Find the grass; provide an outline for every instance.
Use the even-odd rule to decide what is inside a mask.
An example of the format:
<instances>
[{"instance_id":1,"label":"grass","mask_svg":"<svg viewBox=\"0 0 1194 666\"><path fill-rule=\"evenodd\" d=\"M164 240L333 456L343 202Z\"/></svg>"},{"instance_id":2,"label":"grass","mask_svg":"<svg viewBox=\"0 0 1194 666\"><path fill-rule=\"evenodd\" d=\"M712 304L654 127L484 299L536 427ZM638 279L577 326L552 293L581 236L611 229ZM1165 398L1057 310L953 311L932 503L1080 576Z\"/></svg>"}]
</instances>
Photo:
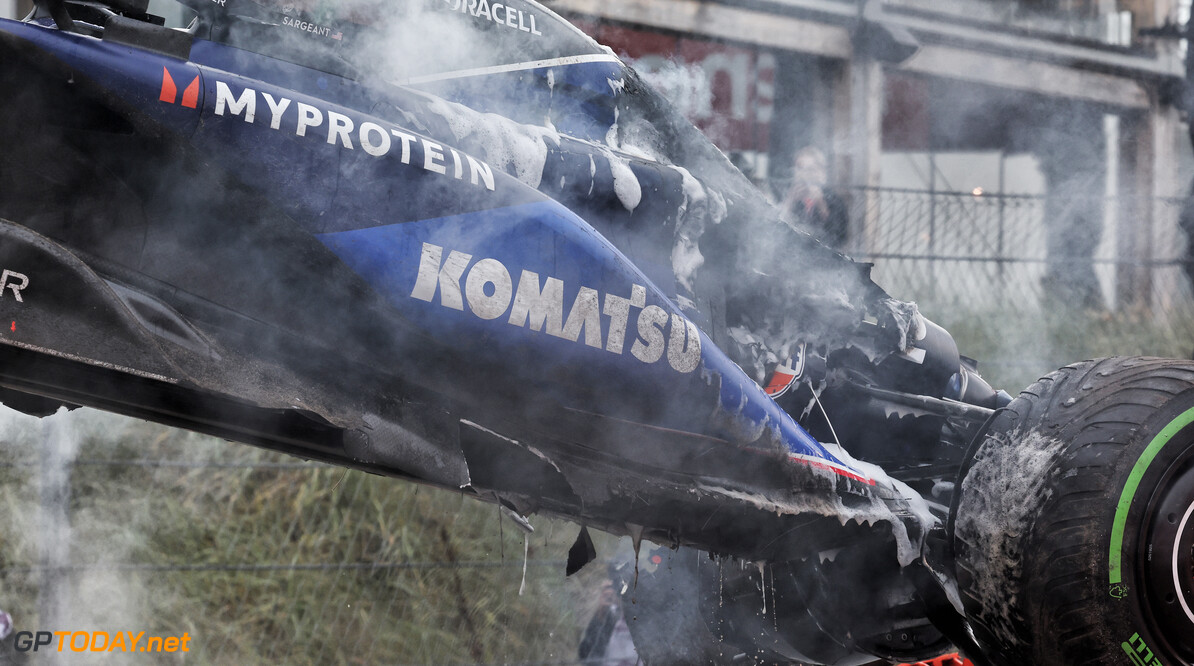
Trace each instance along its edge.
<instances>
[{"instance_id":1,"label":"grass","mask_svg":"<svg viewBox=\"0 0 1194 666\"><path fill-rule=\"evenodd\" d=\"M299 462L288 457L110 415L84 411L68 416L80 444L70 473L70 574L30 571L43 561L37 547L48 523L40 514L38 448L44 445L37 422L10 415L0 437L0 453L19 466L0 467L0 496L8 510L0 513L0 607L12 613L19 629L134 631L192 637L187 661L202 663L510 663L572 660L603 581L604 569L597 564L566 580L562 564L577 528L566 523L535 518L536 532L528 537L526 584L521 596L524 535L493 506L452 493L361 473L313 465L297 469L251 467ZM51 588L65 589L56 627L43 626L42 607ZM192 467L129 465L117 461L146 460L188 462ZM599 556L611 557L619 544L610 537L599 539ZM160 662L178 661L178 655L162 655ZM241 467L210 467L210 463L245 465Z\"/></svg>"},{"instance_id":2,"label":"grass","mask_svg":"<svg viewBox=\"0 0 1194 666\"><path fill-rule=\"evenodd\" d=\"M1075 309L1059 306L1036 313L1019 313L1012 311L968 311L922 304L921 308L953 335L962 354L979 360L980 373L995 386L1003 388L1013 395L1039 377L1059 367L1081 360L1111 356L1154 356L1189 359L1194 351L1194 311L1171 311L1160 317L1138 310L1114 312Z\"/></svg>"},{"instance_id":3,"label":"grass","mask_svg":"<svg viewBox=\"0 0 1194 666\"><path fill-rule=\"evenodd\" d=\"M562 563L577 527L560 521L532 519L538 530L526 541L528 567L522 596L523 534L494 507L453 493L356 472L302 463L296 459L108 414L80 411L51 422L69 429L69 480L67 572L38 570L48 557L40 550L56 520L42 513L48 439L42 422L7 411L0 414L0 601L22 630L131 630L192 637L186 661L201 663L371 664L569 663L604 582L604 568L597 564L566 580ZM1013 394L1042 374L1068 362L1105 355L1136 354L1188 357L1194 345L1194 313L1169 313L1164 321L1133 312L1114 314L1060 308L1029 317L1002 312L972 312L921 305L955 336L963 353L981 359L984 376ZM599 557L611 558L624 543L596 533ZM174 663L181 655L145 655L146 662ZM170 461L170 466L141 464L137 461Z\"/></svg>"}]
</instances>

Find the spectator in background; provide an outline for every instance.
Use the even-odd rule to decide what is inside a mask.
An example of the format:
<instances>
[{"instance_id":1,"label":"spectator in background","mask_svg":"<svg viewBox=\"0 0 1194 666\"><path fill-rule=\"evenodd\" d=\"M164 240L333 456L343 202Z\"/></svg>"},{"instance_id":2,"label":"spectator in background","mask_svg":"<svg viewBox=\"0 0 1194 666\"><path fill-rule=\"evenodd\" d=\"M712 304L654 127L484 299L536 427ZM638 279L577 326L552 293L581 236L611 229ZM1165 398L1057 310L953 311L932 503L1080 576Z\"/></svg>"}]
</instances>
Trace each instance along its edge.
<instances>
[{"instance_id":1,"label":"spectator in background","mask_svg":"<svg viewBox=\"0 0 1194 666\"><path fill-rule=\"evenodd\" d=\"M848 215L846 206L842 199L826 189L828 174L826 157L821 150L810 146L802 149L797 153L794 162L793 180L781 203L781 208L786 219L838 251L843 248L847 239Z\"/></svg>"}]
</instances>

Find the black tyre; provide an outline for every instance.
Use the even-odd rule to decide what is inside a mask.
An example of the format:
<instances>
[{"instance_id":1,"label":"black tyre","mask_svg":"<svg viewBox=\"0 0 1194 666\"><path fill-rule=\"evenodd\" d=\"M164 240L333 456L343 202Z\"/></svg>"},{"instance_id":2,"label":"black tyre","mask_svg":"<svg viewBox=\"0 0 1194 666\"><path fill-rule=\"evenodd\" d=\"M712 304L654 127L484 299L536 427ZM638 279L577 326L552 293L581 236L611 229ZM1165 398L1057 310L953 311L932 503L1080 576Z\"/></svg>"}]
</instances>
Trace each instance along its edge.
<instances>
[{"instance_id":1,"label":"black tyre","mask_svg":"<svg viewBox=\"0 0 1194 666\"><path fill-rule=\"evenodd\" d=\"M977 660L998 664L1167 665L1194 664L1194 363L1160 359L1114 358L1068 366L1037 381L995 417L964 470L950 518L959 589L974 636L985 653Z\"/></svg>"}]
</instances>

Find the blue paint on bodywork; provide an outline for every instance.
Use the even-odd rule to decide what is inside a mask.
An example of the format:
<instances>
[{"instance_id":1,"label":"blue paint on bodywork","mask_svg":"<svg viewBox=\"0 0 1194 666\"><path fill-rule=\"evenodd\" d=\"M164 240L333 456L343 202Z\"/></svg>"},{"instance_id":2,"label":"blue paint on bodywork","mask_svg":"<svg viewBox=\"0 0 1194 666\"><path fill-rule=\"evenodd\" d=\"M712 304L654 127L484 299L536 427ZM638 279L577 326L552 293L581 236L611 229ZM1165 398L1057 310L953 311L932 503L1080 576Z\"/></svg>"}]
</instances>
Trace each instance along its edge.
<instances>
[{"instance_id":1,"label":"blue paint on bodywork","mask_svg":"<svg viewBox=\"0 0 1194 666\"><path fill-rule=\"evenodd\" d=\"M848 467L819 444L701 332L701 367L685 374L671 367L666 356L653 363L643 363L629 352L636 338L636 311L632 311L622 354L585 345L583 335L575 342L509 323L508 309L496 318L484 319L472 313L466 296L461 311L444 306L439 288L430 303L413 297L424 243L443 248L441 262L454 250L470 255L461 290L473 266L483 259L496 259L507 269L516 288L523 270L559 279L564 283L563 314L565 320L581 287L628 299L635 284L647 288L646 305L661 307L672 317L682 317L679 309L620 253L585 222L554 201L544 201L470 214L319 235L320 240L415 324L424 328L438 342L480 359L530 364L511 369L544 383L565 379L595 387L597 392L617 391L611 402L660 403L661 425L729 439L740 446L771 442L782 446L791 455L822 460L835 466ZM609 340L610 317L602 316L602 342ZM692 423L692 414L711 414L706 423ZM600 411L603 405L574 405L578 408ZM678 405L684 408L668 410L666 405Z\"/></svg>"},{"instance_id":2,"label":"blue paint on bodywork","mask_svg":"<svg viewBox=\"0 0 1194 666\"><path fill-rule=\"evenodd\" d=\"M498 172L497 196L469 205L457 186L449 197L428 199L409 210L401 223L333 215L320 219L344 193L339 180L345 151L317 137L297 137L293 130L269 128L269 109L261 108L254 123L238 116L214 116L214 81L238 84L237 94L248 86L267 91L271 83L204 67L126 46L27 24L4 22L4 30L40 47L93 83L106 95L162 129L188 140L200 151L285 204L299 223L320 234L319 240L440 345L510 369L511 374L541 382L582 385L621 403L653 405L660 421L647 424L729 439L732 443L850 468L816 442L701 331L700 368L684 374L671 367L666 356L648 364L629 353L636 339L637 310L631 314L623 350L618 353L510 324L506 315L484 320L470 311L443 307L438 294L431 302L411 298L424 243L470 254L469 270L481 259L494 258L507 268L516 287L524 270L562 280L565 319L582 287L629 299L635 284L646 288L646 305L661 308L669 317L662 334L670 340L670 328L687 317L626 256L568 208ZM371 103L356 84L336 78L325 95L346 92L333 103L318 96L320 75L298 76L298 66L275 63L258 71L288 79L273 92L298 100L305 90L304 101L325 110L363 109ZM408 169L392 173L394 189L367 194L375 181L356 183L363 197L357 207L390 212L407 194L427 191L431 177ZM201 81L196 110L159 99L164 71L169 71L180 93L196 76ZM197 54L216 65L226 48L197 42ZM601 341L608 341L610 317L601 315ZM600 412L602 405L578 404L574 407ZM709 415L704 423L692 423L692 414ZM368 117L357 111L357 127ZM357 150L350 159L366 159ZM256 59L245 55L239 65Z\"/></svg>"}]
</instances>

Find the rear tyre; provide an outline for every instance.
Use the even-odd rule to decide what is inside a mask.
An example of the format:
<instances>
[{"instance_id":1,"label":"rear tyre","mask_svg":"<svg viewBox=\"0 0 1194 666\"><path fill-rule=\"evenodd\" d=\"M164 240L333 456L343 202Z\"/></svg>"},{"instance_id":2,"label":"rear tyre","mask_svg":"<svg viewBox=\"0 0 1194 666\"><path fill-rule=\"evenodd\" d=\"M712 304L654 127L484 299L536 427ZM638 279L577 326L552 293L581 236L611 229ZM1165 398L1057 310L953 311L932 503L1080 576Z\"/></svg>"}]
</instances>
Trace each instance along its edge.
<instances>
[{"instance_id":1,"label":"rear tyre","mask_svg":"<svg viewBox=\"0 0 1194 666\"><path fill-rule=\"evenodd\" d=\"M1113 358L1068 366L1037 381L995 417L967 463L951 514L951 528L960 594L973 632L990 664L1134 664L1144 666L1194 663L1194 363L1161 359Z\"/></svg>"}]
</instances>

